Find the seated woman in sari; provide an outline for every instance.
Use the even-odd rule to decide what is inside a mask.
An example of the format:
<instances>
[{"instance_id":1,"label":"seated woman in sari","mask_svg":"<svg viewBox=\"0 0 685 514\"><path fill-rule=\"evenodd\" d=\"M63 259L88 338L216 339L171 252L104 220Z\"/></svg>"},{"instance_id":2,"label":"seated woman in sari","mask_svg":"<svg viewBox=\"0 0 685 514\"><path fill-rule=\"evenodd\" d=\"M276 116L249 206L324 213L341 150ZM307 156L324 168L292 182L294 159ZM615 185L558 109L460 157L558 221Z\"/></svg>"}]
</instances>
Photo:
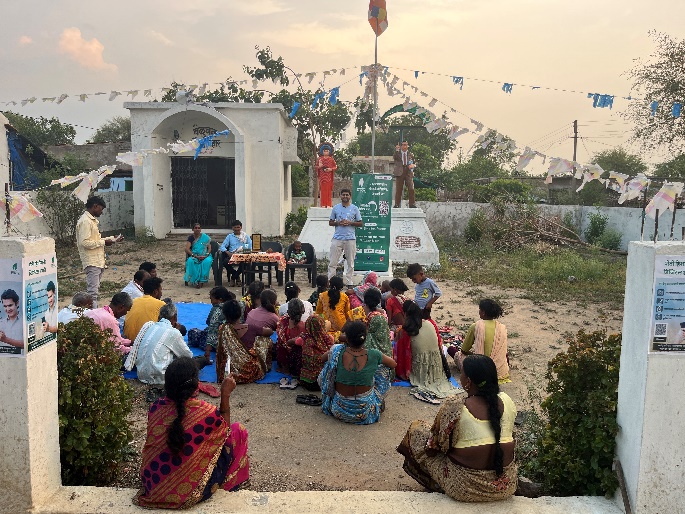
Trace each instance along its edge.
<instances>
[{"instance_id":1,"label":"seated woman in sari","mask_svg":"<svg viewBox=\"0 0 685 514\"><path fill-rule=\"evenodd\" d=\"M497 368L499 384L511 382L509 375L509 367L507 357L507 330L505 325L496 320L503 315L503 309L496 301L489 299L484 299L479 302L479 314L480 320L470 326L460 350L451 347L448 351L454 359L458 369L462 370L462 364L467 355L478 354L489 356L494 362Z\"/></svg>"},{"instance_id":2,"label":"seated woman in sari","mask_svg":"<svg viewBox=\"0 0 685 514\"><path fill-rule=\"evenodd\" d=\"M377 286L377 274L372 271L367 271L363 278L362 284L354 288L352 293L349 294L350 305L352 309L361 306L364 302L364 295L368 290L373 289L380 291Z\"/></svg>"},{"instance_id":3,"label":"seated woman in sari","mask_svg":"<svg viewBox=\"0 0 685 514\"><path fill-rule=\"evenodd\" d=\"M366 346L367 349L375 349L388 356L392 355L393 351L388 323L384 316L372 316L368 322ZM389 370L389 377L392 383L395 378L395 370Z\"/></svg>"},{"instance_id":4,"label":"seated woman in sari","mask_svg":"<svg viewBox=\"0 0 685 514\"><path fill-rule=\"evenodd\" d=\"M296 344L298 337L305 331L305 324L302 320L305 310L303 302L298 298L293 298L286 304L288 309L286 314L279 319L277 327L277 345L276 349L278 368L279 372L291 375L291 379L299 380L302 363L302 346Z\"/></svg>"},{"instance_id":5,"label":"seated woman in sari","mask_svg":"<svg viewBox=\"0 0 685 514\"><path fill-rule=\"evenodd\" d=\"M380 306L382 301L382 296L379 289L373 288L366 291L364 295L364 303L357 307L352 309L349 313L349 318L353 321L357 320L362 321L368 324L373 317L377 316L381 316L387 321L387 315L384 309Z\"/></svg>"},{"instance_id":6,"label":"seated woman in sari","mask_svg":"<svg viewBox=\"0 0 685 514\"><path fill-rule=\"evenodd\" d=\"M263 378L267 372L270 360L271 340L268 336L256 338L254 344L249 346L240 339L245 336L249 326L240 323L241 311L241 305L235 300L229 300L223 303L223 312L227 322L222 325L219 331L219 338L216 356L216 365L217 381L222 382L225 372L226 361L230 358L230 367L231 373L237 383L249 383ZM264 331L270 333L268 329Z\"/></svg>"},{"instance_id":7,"label":"seated woman in sari","mask_svg":"<svg viewBox=\"0 0 685 514\"><path fill-rule=\"evenodd\" d=\"M241 322L245 322L246 319L250 311L259 307L260 305L260 296L266 287L262 281L253 281L248 287L247 294L239 300L242 309Z\"/></svg>"},{"instance_id":8,"label":"seated woman in sari","mask_svg":"<svg viewBox=\"0 0 685 514\"><path fill-rule=\"evenodd\" d=\"M319 377L323 400L322 411L344 422L358 424L371 424L377 422L385 406L385 398L390 388L389 371L395 367L395 360L377 350L366 349L367 328L363 322L356 321L345 324L346 345L340 344L334 345L329 352L328 359Z\"/></svg>"},{"instance_id":9,"label":"seated woman in sari","mask_svg":"<svg viewBox=\"0 0 685 514\"><path fill-rule=\"evenodd\" d=\"M196 223L193 227L193 234L188 237L185 248L185 252L187 256L184 279L186 285L190 284L200 288L208 281L213 259L211 255L210 237L203 233L200 224Z\"/></svg>"},{"instance_id":10,"label":"seated woman in sari","mask_svg":"<svg viewBox=\"0 0 685 514\"><path fill-rule=\"evenodd\" d=\"M219 488L229 491L236 490L249 479L249 460L247 454L247 430L239 423L230 423L230 395L237 385L232 376L225 377L221 385L221 398L219 408L198 398L198 369L192 358L182 357L173 361L165 371L165 397L159 399L151 404L148 415L147 437L142 453L141 477L142 487L133 502L142 507L175 509L188 508L209 498Z\"/></svg>"},{"instance_id":11,"label":"seated woman in sari","mask_svg":"<svg viewBox=\"0 0 685 514\"><path fill-rule=\"evenodd\" d=\"M430 399L440 399L457 393L461 390L452 384L446 376L436 327L427 320L422 320L422 311L414 301L406 300L403 306L405 317L402 331L404 337L408 337L411 350L411 370L408 377L413 388L411 392L419 399L423 400ZM398 355L400 354L402 345L398 341Z\"/></svg>"},{"instance_id":12,"label":"seated woman in sari","mask_svg":"<svg viewBox=\"0 0 685 514\"><path fill-rule=\"evenodd\" d=\"M334 342L333 338L327 333L325 320L320 315L312 315L305 323L305 330L297 339L295 344L301 346L301 360L300 383L305 389L312 391L316 391L320 389L317 380L328 358L328 353Z\"/></svg>"},{"instance_id":13,"label":"seated woman in sari","mask_svg":"<svg viewBox=\"0 0 685 514\"><path fill-rule=\"evenodd\" d=\"M444 401L431 428L425 421L419 420L412 422L397 451L405 457L404 470L419 483L431 491L443 493L459 501L470 502L482 502L506 499L513 495L517 487L517 467L514 460L515 443L513 437L513 428L516 415L516 407L509 396L499 391L496 366L490 358L482 355L473 355L465 358L462 384L468 396L456 395Z\"/></svg>"},{"instance_id":14,"label":"seated woman in sari","mask_svg":"<svg viewBox=\"0 0 685 514\"><path fill-rule=\"evenodd\" d=\"M337 341L344 325L349 319L349 314L350 306L349 299L346 293L342 292L344 285L342 278L334 275L329 281L329 289L319 295L316 310L316 314L323 315L324 319L330 322L329 334Z\"/></svg>"}]
</instances>

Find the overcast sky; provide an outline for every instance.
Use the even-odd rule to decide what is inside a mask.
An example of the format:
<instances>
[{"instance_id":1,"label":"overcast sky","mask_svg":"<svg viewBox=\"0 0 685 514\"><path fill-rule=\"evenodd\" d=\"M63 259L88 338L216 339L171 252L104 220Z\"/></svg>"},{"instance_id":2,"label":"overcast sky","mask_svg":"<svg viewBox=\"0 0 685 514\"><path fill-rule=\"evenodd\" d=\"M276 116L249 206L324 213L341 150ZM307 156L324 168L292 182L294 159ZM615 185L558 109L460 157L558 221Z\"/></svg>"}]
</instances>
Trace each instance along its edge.
<instances>
[{"instance_id":1,"label":"overcast sky","mask_svg":"<svg viewBox=\"0 0 685 514\"><path fill-rule=\"evenodd\" d=\"M379 63L430 96L411 95L425 105L434 97L440 102L432 109L437 115L447 110L451 123L471 128L470 117L513 138L519 146L529 145L552 156L572 158L571 125L574 118L580 122L579 162L587 162L595 152L627 142L630 127L619 116L632 89L625 73L637 58L647 59L655 47L647 32L652 28L679 38L685 37L685 3L681 0L574 0L388 0L389 29L379 38ZM286 0L120 0L116 2L69 0L27 0L23 2L0 1L0 107L32 116L57 116L64 122L95 128L113 115L126 115L123 96L110 103L105 95L90 98L84 103L78 101L77 94L151 88L158 90L174 80L191 84L245 78L241 65L256 65L254 45L268 46L299 74L373 64L374 35L367 21L368 0ZM351 101L362 92L352 70L345 76L327 76L325 89L341 85L340 99ZM587 92L617 95L613 109L593 109ZM401 101L381 92L379 103L381 112ZM39 97L33 105L9 107L2 102ZM71 95L60 106L40 101L44 97L57 97L63 93ZM79 127L78 140L82 143L94 130ZM465 76L463 90L452 83L452 76ZM503 82L514 83L511 95L502 91ZM464 138L462 145L470 146L472 139ZM574 90L582 93L561 92L552 89Z\"/></svg>"}]
</instances>

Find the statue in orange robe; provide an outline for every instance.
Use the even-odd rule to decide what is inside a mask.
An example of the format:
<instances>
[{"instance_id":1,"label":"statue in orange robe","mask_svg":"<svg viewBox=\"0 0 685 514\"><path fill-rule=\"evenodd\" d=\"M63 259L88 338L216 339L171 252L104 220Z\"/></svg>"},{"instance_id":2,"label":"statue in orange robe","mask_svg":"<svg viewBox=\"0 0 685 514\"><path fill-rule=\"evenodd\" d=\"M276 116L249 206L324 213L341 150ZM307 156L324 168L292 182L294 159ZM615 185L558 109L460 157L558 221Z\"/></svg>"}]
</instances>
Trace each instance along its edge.
<instances>
[{"instance_id":1,"label":"statue in orange robe","mask_svg":"<svg viewBox=\"0 0 685 514\"><path fill-rule=\"evenodd\" d=\"M319 148L319 156L317 159L315 167L319 183L320 195L320 207L332 207L332 197L334 177L334 173L337 169L337 165L335 160L332 155L333 151L332 145L328 143L322 143Z\"/></svg>"}]
</instances>

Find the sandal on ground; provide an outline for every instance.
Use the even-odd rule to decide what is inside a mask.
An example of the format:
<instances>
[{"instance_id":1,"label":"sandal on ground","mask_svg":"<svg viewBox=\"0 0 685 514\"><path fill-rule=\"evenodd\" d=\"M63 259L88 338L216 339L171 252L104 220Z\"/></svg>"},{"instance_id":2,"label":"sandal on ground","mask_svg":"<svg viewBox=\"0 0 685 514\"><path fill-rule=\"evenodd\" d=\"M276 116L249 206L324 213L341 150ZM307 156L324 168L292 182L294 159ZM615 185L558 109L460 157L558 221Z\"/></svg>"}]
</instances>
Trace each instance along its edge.
<instances>
[{"instance_id":1,"label":"sandal on ground","mask_svg":"<svg viewBox=\"0 0 685 514\"><path fill-rule=\"evenodd\" d=\"M290 380L290 379L286 377L282 377L279 382L279 386L284 386L289 384Z\"/></svg>"},{"instance_id":2,"label":"sandal on ground","mask_svg":"<svg viewBox=\"0 0 685 514\"><path fill-rule=\"evenodd\" d=\"M412 394L415 398L421 401L435 405L439 405L441 404L441 400L426 394L418 392L416 392Z\"/></svg>"},{"instance_id":3,"label":"sandal on ground","mask_svg":"<svg viewBox=\"0 0 685 514\"><path fill-rule=\"evenodd\" d=\"M317 396L312 394L306 395L298 395L296 398L296 402L300 404L308 405L313 406L319 406L323 403L321 398Z\"/></svg>"}]
</instances>

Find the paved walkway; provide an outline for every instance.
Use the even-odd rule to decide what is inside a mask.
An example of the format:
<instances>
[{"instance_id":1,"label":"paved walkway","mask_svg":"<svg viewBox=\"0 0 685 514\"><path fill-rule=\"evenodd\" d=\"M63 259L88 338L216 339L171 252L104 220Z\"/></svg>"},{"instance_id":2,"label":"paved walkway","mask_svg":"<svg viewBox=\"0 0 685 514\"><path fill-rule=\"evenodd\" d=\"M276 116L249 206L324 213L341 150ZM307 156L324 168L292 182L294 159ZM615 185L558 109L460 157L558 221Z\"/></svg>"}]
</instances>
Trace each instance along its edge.
<instances>
[{"instance_id":1,"label":"paved walkway","mask_svg":"<svg viewBox=\"0 0 685 514\"><path fill-rule=\"evenodd\" d=\"M246 491L231 493L219 491L210 500L184 512L208 514L232 512L269 514L274 513L285 514L322 513L362 513L395 514L404 512L466 514L619 514L623 511L611 500L600 497L544 497L535 499L517 497L501 502L482 504L458 503L441 494L406 492L382 492L364 491L332 492L320 491L265 493ZM132 505L131 499L135 492L131 489L123 489L84 487L62 487L57 495L47 505L33 509L32 514L132 514L143 514L147 512L170 512L167 510L146 510Z\"/></svg>"}]
</instances>

